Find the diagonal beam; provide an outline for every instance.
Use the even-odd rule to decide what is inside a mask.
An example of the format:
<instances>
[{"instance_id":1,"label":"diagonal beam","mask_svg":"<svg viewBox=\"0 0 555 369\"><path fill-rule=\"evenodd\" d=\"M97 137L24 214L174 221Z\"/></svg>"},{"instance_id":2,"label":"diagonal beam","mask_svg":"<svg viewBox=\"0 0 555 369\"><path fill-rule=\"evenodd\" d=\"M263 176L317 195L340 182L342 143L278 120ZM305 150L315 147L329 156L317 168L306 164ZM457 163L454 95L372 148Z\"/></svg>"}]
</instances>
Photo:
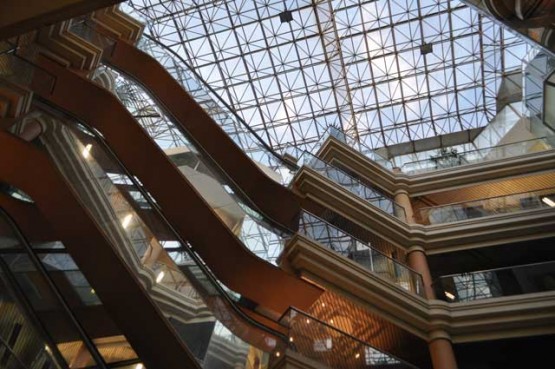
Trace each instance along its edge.
<instances>
[{"instance_id":1,"label":"diagonal beam","mask_svg":"<svg viewBox=\"0 0 555 369\"><path fill-rule=\"evenodd\" d=\"M355 114L352 102L350 89L346 74L346 68L341 48L337 26L335 21L334 12L331 0L313 0L313 4L324 51L326 62L330 75L330 79L332 83L332 87L338 110L337 110L344 132L358 140L358 132L355 120Z\"/></svg>"}]
</instances>

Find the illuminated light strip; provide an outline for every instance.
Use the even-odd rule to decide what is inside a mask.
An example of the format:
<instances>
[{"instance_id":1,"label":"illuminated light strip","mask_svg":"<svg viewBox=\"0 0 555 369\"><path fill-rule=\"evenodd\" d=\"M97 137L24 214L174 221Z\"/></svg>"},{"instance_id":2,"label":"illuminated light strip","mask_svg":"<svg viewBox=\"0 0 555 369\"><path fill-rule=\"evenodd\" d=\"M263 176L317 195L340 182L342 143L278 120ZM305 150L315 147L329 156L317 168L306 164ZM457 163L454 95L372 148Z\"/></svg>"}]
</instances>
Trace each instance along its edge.
<instances>
[{"instance_id":1,"label":"illuminated light strip","mask_svg":"<svg viewBox=\"0 0 555 369\"><path fill-rule=\"evenodd\" d=\"M543 197L542 199L542 203L543 202L549 206L551 207L555 207L555 203L554 201L547 197Z\"/></svg>"}]
</instances>

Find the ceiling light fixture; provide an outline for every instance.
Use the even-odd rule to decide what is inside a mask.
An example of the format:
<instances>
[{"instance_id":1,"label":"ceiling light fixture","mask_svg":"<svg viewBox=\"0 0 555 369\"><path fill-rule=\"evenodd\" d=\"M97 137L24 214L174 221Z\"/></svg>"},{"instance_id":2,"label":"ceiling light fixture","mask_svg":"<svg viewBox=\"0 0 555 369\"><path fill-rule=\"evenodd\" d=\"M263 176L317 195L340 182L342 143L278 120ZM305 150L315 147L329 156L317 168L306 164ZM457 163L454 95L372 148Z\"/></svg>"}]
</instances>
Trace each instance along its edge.
<instances>
[{"instance_id":1,"label":"ceiling light fixture","mask_svg":"<svg viewBox=\"0 0 555 369\"><path fill-rule=\"evenodd\" d=\"M430 43L424 43L420 45L420 51L422 55L425 55L433 52L433 45Z\"/></svg>"}]
</instances>

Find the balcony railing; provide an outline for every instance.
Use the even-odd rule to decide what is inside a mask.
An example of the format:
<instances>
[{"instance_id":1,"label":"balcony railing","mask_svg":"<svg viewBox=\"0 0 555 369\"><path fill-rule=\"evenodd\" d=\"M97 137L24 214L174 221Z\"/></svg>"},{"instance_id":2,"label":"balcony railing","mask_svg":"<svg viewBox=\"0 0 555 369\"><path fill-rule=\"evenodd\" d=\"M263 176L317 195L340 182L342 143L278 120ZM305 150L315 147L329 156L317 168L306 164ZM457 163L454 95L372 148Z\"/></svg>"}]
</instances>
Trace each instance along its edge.
<instances>
[{"instance_id":1,"label":"balcony railing","mask_svg":"<svg viewBox=\"0 0 555 369\"><path fill-rule=\"evenodd\" d=\"M392 171L395 166L387 159L378 154L376 151L370 148L359 141L348 135L344 132L335 127L331 126L327 128L327 136L325 133L323 136L325 140L328 137L333 137L342 142L353 148L368 158L381 166L386 169Z\"/></svg>"},{"instance_id":2,"label":"balcony railing","mask_svg":"<svg viewBox=\"0 0 555 369\"><path fill-rule=\"evenodd\" d=\"M555 207L555 188L550 188L531 192L526 192L457 203L433 207L427 207L419 210L419 217L422 224L442 224L501 214Z\"/></svg>"},{"instance_id":3,"label":"balcony railing","mask_svg":"<svg viewBox=\"0 0 555 369\"><path fill-rule=\"evenodd\" d=\"M459 152L452 151L452 152L447 151L447 155L440 155L426 159L404 163L401 167L401 172L407 174L411 175L449 168L482 162L510 158L530 153L552 149L551 143L544 137L540 138L484 148ZM334 127L329 127L325 139L318 142L316 148L322 144L324 140L329 137L333 137L358 151L385 169L393 172L394 164L381 156L376 152L338 129Z\"/></svg>"},{"instance_id":4,"label":"balcony railing","mask_svg":"<svg viewBox=\"0 0 555 369\"><path fill-rule=\"evenodd\" d=\"M542 151L552 148L545 138L534 139L486 148L461 152L448 152L447 155L439 155L428 159L410 162L403 164L401 171L407 174L413 174L429 172L437 170L477 163L487 161L504 159L522 155L538 151Z\"/></svg>"},{"instance_id":5,"label":"balcony railing","mask_svg":"<svg viewBox=\"0 0 555 369\"><path fill-rule=\"evenodd\" d=\"M325 162L307 151L304 151L298 163L312 169L351 192L383 211L400 219L406 222L406 217L404 208L396 203L394 200L377 190L363 183L358 179L335 167Z\"/></svg>"},{"instance_id":6,"label":"balcony railing","mask_svg":"<svg viewBox=\"0 0 555 369\"><path fill-rule=\"evenodd\" d=\"M481 271L443 276L438 279L434 282L434 287L437 297L449 302L458 302L478 300L496 297L517 295L549 291L555 290L555 261L546 262L512 267L501 268Z\"/></svg>"},{"instance_id":7,"label":"balcony railing","mask_svg":"<svg viewBox=\"0 0 555 369\"><path fill-rule=\"evenodd\" d=\"M327 222L305 211L300 216L299 229L299 233L313 240L347 258L361 265L377 276L390 282L408 291L416 294L420 296L424 296L422 276L405 265L396 260L373 248L363 241L359 240Z\"/></svg>"},{"instance_id":8,"label":"balcony railing","mask_svg":"<svg viewBox=\"0 0 555 369\"><path fill-rule=\"evenodd\" d=\"M330 368L339 369L365 368L416 369L416 367L390 354L384 352L344 332L352 327L347 316L338 315L335 324L341 326L345 329L340 330L324 322L295 309L291 308L280 321L288 327L289 341L294 350L306 357L316 360L326 365Z\"/></svg>"}]
</instances>

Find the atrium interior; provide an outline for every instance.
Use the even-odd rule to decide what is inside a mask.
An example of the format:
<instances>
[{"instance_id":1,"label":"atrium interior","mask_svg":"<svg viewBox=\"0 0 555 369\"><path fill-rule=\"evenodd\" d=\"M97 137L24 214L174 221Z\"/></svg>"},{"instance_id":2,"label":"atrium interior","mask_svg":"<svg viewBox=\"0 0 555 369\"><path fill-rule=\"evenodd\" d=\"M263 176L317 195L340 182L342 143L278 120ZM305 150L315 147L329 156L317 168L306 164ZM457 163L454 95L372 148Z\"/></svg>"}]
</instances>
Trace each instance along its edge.
<instances>
[{"instance_id":1,"label":"atrium interior","mask_svg":"<svg viewBox=\"0 0 555 369\"><path fill-rule=\"evenodd\" d=\"M221 369L481 369L547 367L555 336L555 0L57 0L52 2L3 0L0 11L0 369L167 369L190 368Z\"/></svg>"}]
</instances>

